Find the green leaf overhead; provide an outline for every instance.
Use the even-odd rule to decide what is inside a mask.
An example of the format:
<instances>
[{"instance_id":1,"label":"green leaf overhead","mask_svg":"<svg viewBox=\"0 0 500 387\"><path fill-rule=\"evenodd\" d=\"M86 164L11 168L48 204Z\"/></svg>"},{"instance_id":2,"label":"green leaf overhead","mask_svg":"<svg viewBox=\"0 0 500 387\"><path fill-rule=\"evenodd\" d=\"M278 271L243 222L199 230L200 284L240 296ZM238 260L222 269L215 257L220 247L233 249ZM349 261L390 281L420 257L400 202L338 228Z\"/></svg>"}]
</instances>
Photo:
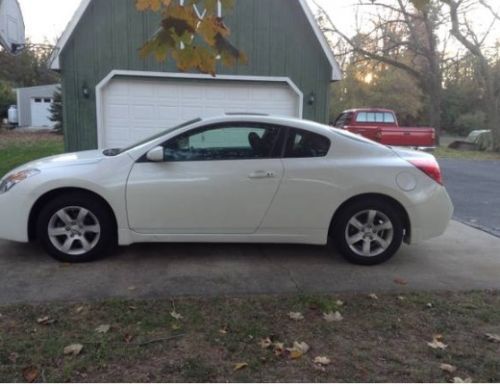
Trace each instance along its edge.
<instances>
[{"instance_id":1,"label":"green leaf overhead","mask_svg":"<svg viewBox=\"0 0 500 387\"><path fill-rule=\"evenodd\" d=\"M155 35L140 48L139 52L142 59L152 55L160 62L166 61L170 58L175 61L179 70L184 72L194 70L215 76L218 60L226 67L233 67L237 62L246 63L247 59L246 55L228 41L231 34L230 29L226 26L223 19L219 14L219 6L225 10L233 8L235 0L187 0L181 3L177 0L136 0L136 7L139 12L160 12L162 17L160 29Z\"/></svg>"}]
</instances>

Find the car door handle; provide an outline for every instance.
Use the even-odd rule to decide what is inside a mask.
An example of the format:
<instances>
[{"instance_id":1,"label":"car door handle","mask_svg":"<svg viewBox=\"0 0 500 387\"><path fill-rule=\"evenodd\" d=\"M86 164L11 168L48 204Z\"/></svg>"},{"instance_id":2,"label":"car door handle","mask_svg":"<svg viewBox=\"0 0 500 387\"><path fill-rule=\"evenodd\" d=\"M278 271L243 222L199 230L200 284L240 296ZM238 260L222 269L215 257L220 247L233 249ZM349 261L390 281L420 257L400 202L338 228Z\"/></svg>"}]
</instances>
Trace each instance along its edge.
<instances>
[{"instance_id":1,"label":"car door handle","mask_svg":"<svg viewBox=\"0 0 500 387\"><path fill-rule=\"evenodd\" d=\"M276 177L276 173L271 171L258 171L251 173L249 176L250 179L267 179L274 178Z\"/></svg>"}]
</instances>

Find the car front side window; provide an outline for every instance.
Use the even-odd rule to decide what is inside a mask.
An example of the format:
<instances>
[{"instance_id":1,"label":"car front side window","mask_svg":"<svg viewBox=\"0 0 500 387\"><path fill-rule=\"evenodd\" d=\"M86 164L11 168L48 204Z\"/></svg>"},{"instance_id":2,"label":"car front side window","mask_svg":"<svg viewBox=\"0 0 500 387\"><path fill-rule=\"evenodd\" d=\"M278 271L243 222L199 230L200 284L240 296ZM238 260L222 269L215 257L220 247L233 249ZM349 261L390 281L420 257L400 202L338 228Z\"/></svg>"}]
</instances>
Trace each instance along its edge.
<instances>
[{"instance_id":1,"label":"car front side window","mask_svg":"<svg viewBox=\"0 0 500 387\"><path fill-rule=\"evenodd\" d=\"M187 162L188 161L211 161L234 160L261 159L272 158L278 141L280 130L271 126L243 124L230 124L232 125L217 126L194 130L173 139L164 144L165 161Z\"/></svg>"}]
</instances>

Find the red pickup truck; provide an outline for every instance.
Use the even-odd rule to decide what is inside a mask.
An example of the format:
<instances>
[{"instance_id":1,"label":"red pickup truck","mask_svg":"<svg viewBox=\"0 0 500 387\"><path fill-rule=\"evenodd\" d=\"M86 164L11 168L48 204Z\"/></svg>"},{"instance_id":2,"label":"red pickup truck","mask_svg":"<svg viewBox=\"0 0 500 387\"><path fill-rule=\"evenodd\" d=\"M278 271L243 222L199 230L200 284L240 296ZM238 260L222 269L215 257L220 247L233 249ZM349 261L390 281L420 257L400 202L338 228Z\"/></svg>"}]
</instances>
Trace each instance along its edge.
<instances>
[{"instance_id":1,"label":"red pickup truck","mask_svg":"<svg viewBox=\"0 0 500 387\"><path fill-rule=\"evenodd\" d=\"M391 110L381 109L364 108L362 109L354 109L343 112L335 121L334 126L365 137L388 146L394 146L424 148L434 148L436 145L436 132L434 128L416 127L400 127L395 112Z\"/></svg>"}]
</instances>

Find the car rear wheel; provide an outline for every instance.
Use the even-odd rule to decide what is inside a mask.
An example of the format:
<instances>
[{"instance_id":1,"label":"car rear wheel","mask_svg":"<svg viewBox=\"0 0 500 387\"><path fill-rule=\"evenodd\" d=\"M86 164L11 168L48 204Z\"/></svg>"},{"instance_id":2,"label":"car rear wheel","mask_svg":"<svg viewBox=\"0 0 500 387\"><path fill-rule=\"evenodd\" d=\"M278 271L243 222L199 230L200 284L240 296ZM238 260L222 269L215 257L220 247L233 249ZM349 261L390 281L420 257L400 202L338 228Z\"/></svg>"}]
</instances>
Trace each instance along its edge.
<instances>
[{"instance_id":1,"label":"car rear wheel","mask_svg":"<svg viewBox=\"0 0 500 387\"><path fill-rule=\"evenodd\" d=\"M362 265L374 265L382 263L392 258L401 247L404 236L404 228L401 216L397 208L382 200L371 199L351 204L340 213L334 227L334 237L338 248L342 255L350 262Z\"/></svg>"},{"instance_id":2,"label":"car rear wheel","mask_svg":"<svg viewBox=\"0 0 500 387\"><path fill-rule=\"evenodd\" d=\"M115 242L115 234L113 218L108 208L102 202L84 194L73 194L71 195L58 197L47 203L40 213L37 226L37 234L43 246L48 253L59 261L73 263L79 263L93 261L105 255Z\"/></svg>"}]
</instances>

